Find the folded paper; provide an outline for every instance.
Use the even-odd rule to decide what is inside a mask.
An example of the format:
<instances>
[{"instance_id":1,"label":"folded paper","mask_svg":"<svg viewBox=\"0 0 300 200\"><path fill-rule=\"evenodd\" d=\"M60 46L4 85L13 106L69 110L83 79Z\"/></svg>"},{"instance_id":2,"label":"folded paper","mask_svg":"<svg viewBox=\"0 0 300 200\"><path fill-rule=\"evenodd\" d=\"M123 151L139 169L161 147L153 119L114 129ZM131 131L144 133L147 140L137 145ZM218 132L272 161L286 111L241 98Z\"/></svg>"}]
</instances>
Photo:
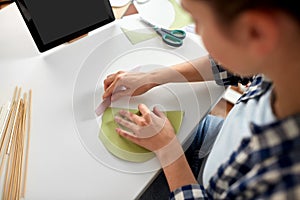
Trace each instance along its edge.
<instances>
[{"instance_id":1,"label":"folded paper","mask_svg":"<svg viewBox=\"0 0 300 200\"><path fill-rule=\"evenodd\" d=\"M102 117L102 121L101 130L99 134L99 138L108 151L117 157L127 161L136 162L144 162L154 157L154 153L142 147L137 145L121 136L119 136L115 130L119 125L115 122L114 118L122 108L114 108L110 107L105 110ZM178 133L182 122L183 116L183 111L167 111L164 112L171 123L176 133ZM136 113L139 111L134 109L129 109L130 112Z\"/></svg>"}]
</instances>

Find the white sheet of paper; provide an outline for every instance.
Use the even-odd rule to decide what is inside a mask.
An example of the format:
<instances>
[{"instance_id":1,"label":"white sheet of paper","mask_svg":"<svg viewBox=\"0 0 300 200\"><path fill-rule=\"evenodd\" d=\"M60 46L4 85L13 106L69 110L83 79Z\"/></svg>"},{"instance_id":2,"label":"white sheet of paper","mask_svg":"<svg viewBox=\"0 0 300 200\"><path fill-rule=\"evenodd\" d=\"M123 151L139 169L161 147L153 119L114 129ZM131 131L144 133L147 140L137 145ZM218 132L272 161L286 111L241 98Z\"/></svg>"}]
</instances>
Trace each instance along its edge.
<instances>
[{"instance_id":1,"label":"white sheet of paper","mask_svg":"<svg viewBox=\"0 0 300 200\"><path fill-rule=\"evenodd\" d=\"M151 23L164 28L169 28L173 22L175 18L175 12L173 7L169 0L152 0L148 2L143 4L139 3L136 1L134 1L134 4L139 13L141 17L145 19Z\"/></svg>"},{"instance_id":2,"label":"white sheet of paper","mask_svg":"<svg viewBox=\"0 0 300 200\"><path fill-rule=\"evenodd\" d=\"M110 3L112 7L120 7L124 6L130 2L132 0L110 0Z\"/></svg>"}]
</instances>

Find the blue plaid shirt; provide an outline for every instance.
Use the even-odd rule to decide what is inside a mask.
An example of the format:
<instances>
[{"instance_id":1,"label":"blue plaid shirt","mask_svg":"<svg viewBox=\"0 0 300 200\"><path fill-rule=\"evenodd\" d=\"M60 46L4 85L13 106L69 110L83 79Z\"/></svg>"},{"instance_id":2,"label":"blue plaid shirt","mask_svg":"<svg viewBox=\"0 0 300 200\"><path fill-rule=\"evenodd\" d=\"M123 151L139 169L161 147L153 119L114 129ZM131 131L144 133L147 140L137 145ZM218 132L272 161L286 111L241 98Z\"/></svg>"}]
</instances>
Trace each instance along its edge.
<instances>
[{"instance_id":1,"label":"blue plaid shirt","mask_svg":"<svg viewBox=\"0 0 300 200\"><path fill-rule=\"evenodd\" d=\"M266 125L259 126L254 123L250 124L251 136L243 139L237 150L232 153L229 159L219 167L217 172L210 180L207 188L197 184L187 185L177 189L170 194L170 199L300 199L300 113L271 123ZM258 99L269 90L271 89L272 83L265 80L263 76L259 75L251 79L237 77L225 71L211 59L211 63L217 84L227 85L231 84L235 85L239 82L245 83L250 80L252 81L250 87L242 96L237 103L246 102L250 99Z\"/></svg>"}]
</instances>

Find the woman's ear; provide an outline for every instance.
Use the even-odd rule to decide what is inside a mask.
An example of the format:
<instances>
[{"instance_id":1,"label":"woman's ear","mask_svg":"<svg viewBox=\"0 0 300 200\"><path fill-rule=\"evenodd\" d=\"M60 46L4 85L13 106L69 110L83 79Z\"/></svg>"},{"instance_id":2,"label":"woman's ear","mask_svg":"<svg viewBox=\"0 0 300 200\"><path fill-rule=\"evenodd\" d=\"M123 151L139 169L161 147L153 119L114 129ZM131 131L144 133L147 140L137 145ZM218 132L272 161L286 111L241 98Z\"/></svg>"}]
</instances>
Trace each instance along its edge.
<instances>
[{"instance_id":1,"label":"woman's ear","mask_svg":"<svg viewBox=\"0 0 300 200\"><path fill-rule=\"evenodd\" d=\"M254 57L260 56L264 56L272 51L276 46L278 42L280 28L275 13L258 11L246 11L240 15L235 24L235 33L234 37L237 37L238 41L247 48L245 50L252 54Z\"/></svg>"}]
</instances>

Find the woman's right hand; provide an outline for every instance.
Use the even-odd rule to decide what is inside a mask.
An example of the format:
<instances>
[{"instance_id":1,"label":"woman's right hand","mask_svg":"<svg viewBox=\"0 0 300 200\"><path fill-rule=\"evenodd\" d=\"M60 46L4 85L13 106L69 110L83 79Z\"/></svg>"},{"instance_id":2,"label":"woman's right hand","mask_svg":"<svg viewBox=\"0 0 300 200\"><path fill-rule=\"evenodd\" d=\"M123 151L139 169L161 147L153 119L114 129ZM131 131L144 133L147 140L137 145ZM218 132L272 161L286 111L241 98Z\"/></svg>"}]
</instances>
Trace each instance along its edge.
<instances>
[{"instance_id":1,"label":"woman's right hand","mask_svg":"<svg viewBox=\"0 0 300 200\"><path fill-rule=\"evenodd\" d=\"M162 167L166 167L174 162L184 154L181 145L177 139L174 129L172 125L166 116L155 106L152 113L147 106L143 104L139 104L138 108L141 115L137 115L128 111L122 110L119 112L120 116L115 116L115 121L124 127L125 127L132 131L130 132L121 128L116 129L117 133L126 138L134 143L147 149L154 152L159 160Z\"/></svg>"},{"instance_id":2,"label":"woman's right hand","mask_svg":"<svg viewBox=\"0 0 300 200\"><path fill-rule=\"evenodd\" d=\"M111 100L113 101L118 99L124 96L135 96L140 95L146 92L152 88L158 85L158 83L155 83L152 78L150 73L138 72L129 72L119 71L119 72L109 75L108 75L104 81L104 93L102 97L104 99L111 96Z\"/></svg>"}]
</instances>

